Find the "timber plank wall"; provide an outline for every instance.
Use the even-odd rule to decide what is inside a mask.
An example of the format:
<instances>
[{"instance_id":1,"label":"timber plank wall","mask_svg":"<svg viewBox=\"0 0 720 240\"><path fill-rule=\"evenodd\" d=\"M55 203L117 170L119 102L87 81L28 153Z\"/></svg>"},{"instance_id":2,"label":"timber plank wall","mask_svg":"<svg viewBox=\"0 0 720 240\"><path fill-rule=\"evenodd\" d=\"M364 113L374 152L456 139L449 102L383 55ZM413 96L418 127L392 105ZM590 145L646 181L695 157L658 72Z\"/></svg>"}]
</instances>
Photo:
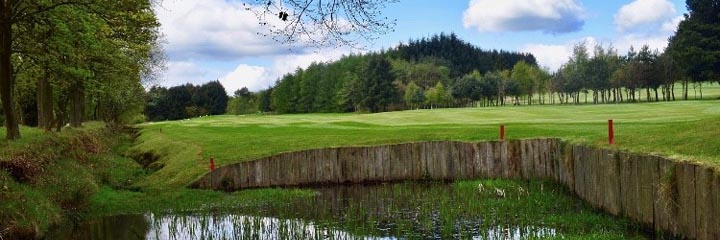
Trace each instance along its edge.
<instances>
[{"instance_id":1,"label":"timber plank wall","mask_svg":"<svg viewBox=\"0 0 720 240\"><path fill-rule=\"evenodd\" d=\"M405 180L450 180L488 178L527 179L551 179L566 186L579 197L595 207L614 215L626 217L652 229L691 239L720 239L720 177L717 171L710 167L688 162L681 162L658 156L637 154L617 150L603 149L565 143L559 139L532 139L470 143L464 142L442 141L398 144L381 146L326 148L284 153L255 160L219 167L190 185L194 188L209 188L217 190L233 190L249 188L394 181Z\"/></svg>"}]
</instances>

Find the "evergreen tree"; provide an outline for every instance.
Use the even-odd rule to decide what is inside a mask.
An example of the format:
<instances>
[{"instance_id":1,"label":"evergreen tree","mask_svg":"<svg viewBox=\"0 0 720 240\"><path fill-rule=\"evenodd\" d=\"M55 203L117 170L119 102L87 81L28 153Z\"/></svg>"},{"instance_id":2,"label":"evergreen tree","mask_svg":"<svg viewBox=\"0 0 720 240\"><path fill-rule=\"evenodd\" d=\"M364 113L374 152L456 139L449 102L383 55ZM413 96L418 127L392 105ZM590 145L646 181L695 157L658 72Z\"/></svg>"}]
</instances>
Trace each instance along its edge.
<instances>
[{"instance_id":1,"label":"evergreen tree","mask_svg":"<svg viewBox=\"0 0 720 240\"><path fill-rule=\"evenodd\" d=\"M204 96L205 102L200 102L194 103L194 105L205 108L210 115L215 115L224 114L226 111L228 100L227 92L220 82L217 80L206 83L199 87L198 91L200 95Z\"/></svg>"},{"instance_id":2,"label":"evergreen tree","mask_svg":"<svg viewBox=\"0 0 720 240\"><path fill-rule=\"evenodd\" d=\"M396 91L393 85L394 77L391 71L391 63L381 55L376 55L371 57L363 68L360 78L361 99L360 104L371 112L375 112L386 111L389 104L391 104L396 98Z\"/></svg>"},{"instance_id":3,"label":"evergreen tree","mask_svg":"<svg viewBox=\"0 0 720 240\"><path fill-rule=\"evenodd\" d=\"M691 80L696 81L715 81L720 82L720 37L720 5L717 0L687 0L686 4L688 12L680 23L677 30L676 34L670 38L669 45L667 50L678 65Z\"/></svg>"}]
</instances>

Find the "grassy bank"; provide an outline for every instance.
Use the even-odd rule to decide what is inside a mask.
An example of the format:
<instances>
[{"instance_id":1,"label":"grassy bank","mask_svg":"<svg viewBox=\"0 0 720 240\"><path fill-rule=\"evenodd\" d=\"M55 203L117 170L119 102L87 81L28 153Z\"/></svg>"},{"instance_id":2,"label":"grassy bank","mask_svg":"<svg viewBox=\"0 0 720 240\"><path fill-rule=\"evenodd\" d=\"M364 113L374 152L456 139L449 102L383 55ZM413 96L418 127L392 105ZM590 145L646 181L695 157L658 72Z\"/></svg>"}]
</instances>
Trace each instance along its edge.
<instances>
[{"instance_id":1,"label":"grassy bank","mask_svg":"<svg viewBox=\"0 0 720 240\"><path fill-rule=\"evenodd\" d=\"M287 151L317 148L356 145L373 145L420 141L443 140L476 141L498 139L498 124L505 124L508 138L559 137L568 140L601 146L618 148L638 152L657 153L678 159L702 162L710 164L720 164L720 140L716 136L720 129L720 100L632 104L565 106L529 106L492 108L419 110L373 114L314 114L278 115L216 116L180 121L143 124L137 145L129 149L136 156L150 152L156 162L157 171L137 184L140 188L171 189L185 186L207 171L209 157L214 157L219 165L230 164ZM614 119L616 131L616 146L607 146L607 119Z\"/></svg>"},{"instance_id":2,"label":"grassy bank","mask_svg":"<svg viewBox=\"0 0 720 240\"><path fill-rule=\"evenodd\" d=\"M211 191L186 189L187 185L207 171L209 157L214 157L219 165L231 164L281 152L315 148L357 145L367 145L438 140L483 141L497 139L499 124L506 124L508 138L559 137L568 140L601 146L625 149L632 151L658 153L680 159L720 165L720 141L716 136L720 129L720 100L632 104L565 106L528 106L492 108L419 110L373 114L318 114L284 115L216 116L182 121L143 124L135 143L127 135L105 134L102 124L88 124L85 129L48 135L37 129L23 128L24 140L3 144L0 150L0 162L8 162L11 156L25 156L42 159L28 162L40 162L44 169L28 178L18 177L13 171L1 171L0 235L13 231L29 235L41 232L65 219L135 213L224 208L242 206L259 206L269 203L303 199L315 195L313 190L263 189L234 192L229 194ZM607 118L616 121L617 146L608 146L606 142Z\"/></svg>"},{"instance_id":3,"label":"grassy bank","mask_svg":"<svg viewBox=\"0 0 720 240\"><path fill-rule=\"evenodd\" d=\"M165 212L172 209L208 209L220 207L245 205L250 206L258 206L270 201L282 201L299 197L312 196L312 191L271 189L247 191L229 194L206 190L168 189L161 191L150 191L139 189L135 184L153 173L132 159L125 156L125 152L132 146L132 136L116 129L109 129L100 123L86 123L83 129L67 129L60 133L46 133L41 130L30 128L23 128L25 134L23 140L11 142L1 142L0 155L0 239L23 239L42 238L47 231L53 228L64 226L64 223L100 216L113 215L123 213L142 213L150 211Z\"/></svg>"},{"instance_id":4,"label":"grassy bank","mask_svg":"<svg viewBox=\"0 0 720 240\"><path fill-rule=\"evenodd\" d=\"M132 180L144 171L141 167L133 167L132 163L116 158L114 146L120 146L121 142L129 143L129 138L105 127L103 123L87 123L83 129L67 129L60 133L46 133L36 129L25 128L25 136L22 141L4 142L0 157L0 230L0 237L21 238L39 237L50 227L70 218L80 218L89 207L91 197L100 190L100 186L104 184L120 186L129 186L133 184ZM112 171L113 167L123 171ZM124 165L118 168L119 164Z\"/></svg>"}]
</instances>

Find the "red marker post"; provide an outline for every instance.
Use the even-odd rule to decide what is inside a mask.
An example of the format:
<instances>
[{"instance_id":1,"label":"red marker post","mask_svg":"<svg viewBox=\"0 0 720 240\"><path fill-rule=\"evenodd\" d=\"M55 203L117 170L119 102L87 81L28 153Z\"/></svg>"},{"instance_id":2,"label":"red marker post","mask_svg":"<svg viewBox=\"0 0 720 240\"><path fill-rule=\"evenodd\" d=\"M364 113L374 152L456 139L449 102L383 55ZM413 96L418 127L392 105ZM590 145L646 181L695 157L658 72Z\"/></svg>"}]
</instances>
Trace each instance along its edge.
<instances>
[{"instance_id":1,"label":"red marker post","mask_svg":"<svg viewBox=\"0 0 720 240\"><path fill-rule=\"evenodd\" d=\"M214 159L212 156L210 159L210 169L211 171L215 169L215 166Z\"/></svg>"},{"instance_id":2,"label":"red marker post","mask_svg":"<svg viewBox=\"0 0 720 240\"><path fill-rule=\"evenodd\" d=\"M503 141L505 140L505 127L504 125L500 125L500 140Z\"/></svg>"},{"instance_id":3,"label":"red marker post","mask_svg":"<svg viewBox=\"0 0 720 240\"><path fill-rule=\"evenodd\" d=\"M610 145L614 145L614 127L613 120L611 119L609 120L608 121L608 137L609 143Z\"/></svg>"}]
</instances>

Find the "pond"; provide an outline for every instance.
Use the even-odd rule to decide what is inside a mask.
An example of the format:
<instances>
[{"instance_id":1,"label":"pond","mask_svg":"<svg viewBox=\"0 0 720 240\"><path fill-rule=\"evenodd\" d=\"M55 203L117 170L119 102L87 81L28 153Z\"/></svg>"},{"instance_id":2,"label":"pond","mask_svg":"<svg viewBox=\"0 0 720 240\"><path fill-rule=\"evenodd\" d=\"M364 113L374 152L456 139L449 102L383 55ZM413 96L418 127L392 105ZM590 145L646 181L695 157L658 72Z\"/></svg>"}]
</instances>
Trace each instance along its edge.
<instances>
[{"instance_id":1,"label":"pond","mask_svg":"<svg viewBox=\"0 0 720 240\"><path fill-rule=\"evenodd\" d=\"M398 239L497 239L580 238L617 239L635 238L644 239L649 237L630 221L610 216L596 211L572 196L562 187L553 183L540 181L477 180L450 183L434 182L414 182L366 185L354 185L313 188L314 196L287 201L268 202L261 207L238 207L230 209L209 209L197 211L170 212L115 216L92 219L76 224L70 224L47 235L52 239Z\"/></svg>"}]
</instances>

